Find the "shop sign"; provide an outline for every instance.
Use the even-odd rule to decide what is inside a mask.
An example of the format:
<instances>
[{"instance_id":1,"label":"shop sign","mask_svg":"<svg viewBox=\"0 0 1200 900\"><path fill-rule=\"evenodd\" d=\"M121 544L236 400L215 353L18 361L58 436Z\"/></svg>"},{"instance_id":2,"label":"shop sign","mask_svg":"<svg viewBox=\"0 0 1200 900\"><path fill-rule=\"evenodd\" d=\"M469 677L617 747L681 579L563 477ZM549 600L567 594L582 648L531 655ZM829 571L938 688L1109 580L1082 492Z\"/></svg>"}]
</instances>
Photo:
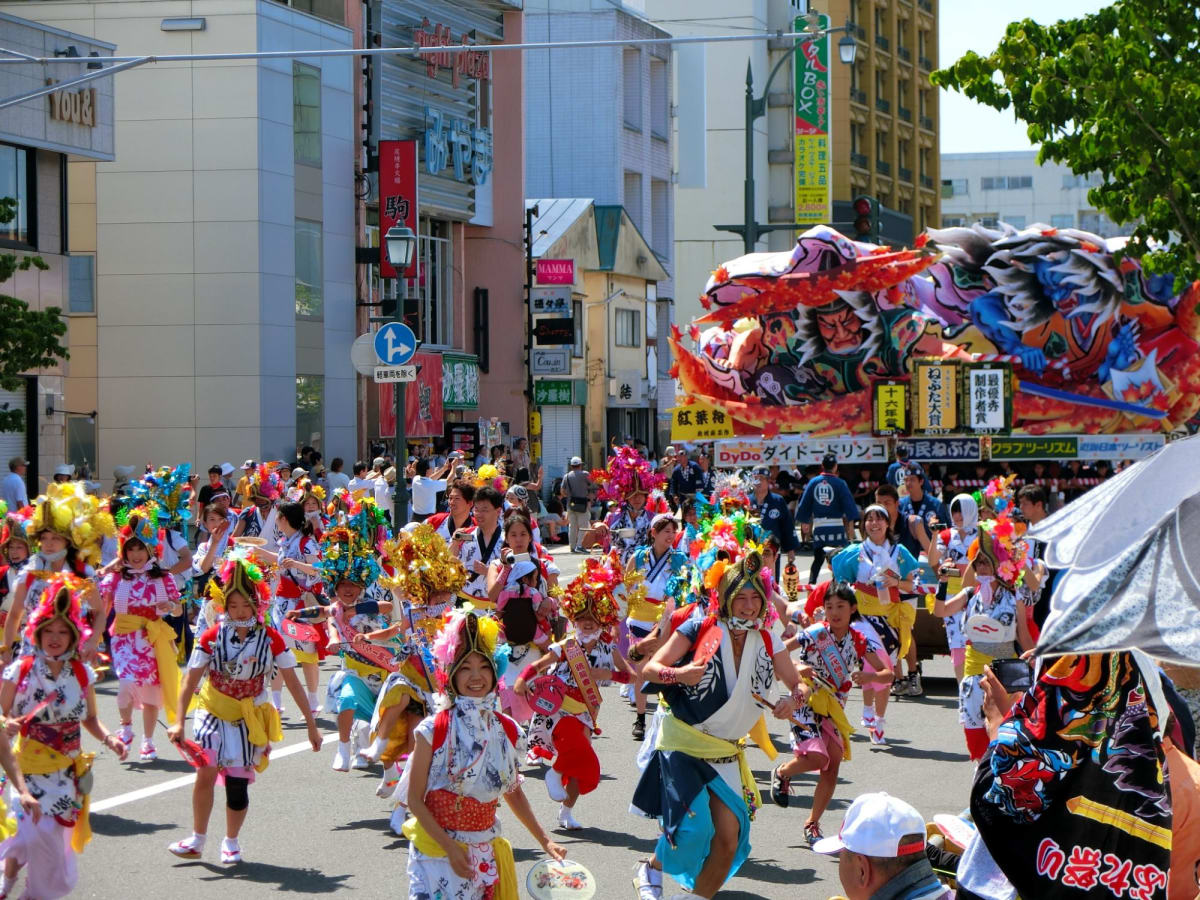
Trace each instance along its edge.
<instances>
[{"instance_id":1,"label":"shop sign","mask_svg":"<svg viewBox=\"0 0 1200 900\"><path fill-rule=\"evenodd\" d=\"M442 356L442 401L444 409L476 409L479 403L479 371L476 357L447 354Z\"/></svg>"},{"instance_id":2,"label":"shop sign","mask_svg":"<svg viewBox=\"0 0 1200 900\"><path fill-rule=\"evenodd\" d=\"M922 462L946 462L977 461L981 459L981 438L952 437L929 439L919 438L907 440L905 445L909 448L911 460Z\"/></svg>"},{"instance_id":3,"label":"shop sign","mask_svg":"<svg viewBox=\"0 0 1200 900\"><path fill-rule=\"evenodd\" d=\"M542 318L535 323L533 332L537 345L573 345L575 340L573 316L565 318Z\"/></svg>"},{"instance_id":4,"label":"shop sign","mask_svg":"<svg viewBox=\"0 0 1200 900\"><path fill-rule=\"evenodd\" d=\"M689 405L677 407L671 410L671 421L670 438L672 443L680 442L707 441L717 439L732 437L734 433L732 419L720 409L701 402L695 402Z\"/></svg>"},{"instance_id":5,"label":"shop sign","mask_svg":"<svg viewBox=\"0 0 1200 900\"><path fill-rule=\"evenodd\" d=\"M716 468L747 467L776 464L787 466L820 464L826 454L833 453L841 464L863 466L888 463L888 442L882 438L860 438L850 437L821 439L780 437L773 439L738 438L714 442L714 464Z\"/></svg>"},{"instance_id":6,"label":"shop sign","mask_svg":"<svg viewBox=\"0 0 1200 900\"><path fill-rule=\"evenodd\" d=\"M449 69L452 73L452 82L455 87L459 86L460 78L490 79L490 53L483 50L460 50L456 52L447 51L423 53L419 55L425 63L427 76L435 79L441 69ZM420 48L453 47L455 43L449 26L433 23L426 17L413 32L413 41ZM463 33L458 46L471 46L469 35Z\"/></svg>"},{"instance_id":7,"label":"shop sign","mask_svg":"<svg viewBox=\"0 0 1200 900\"><path fill-rule=\"evenodd\" d=\"M641 406L645 403L645 381L638 373L634 372L619 373L609 381L609 405L622 407Z\"/></svg>"},{"instance_id":8,"label":"shop sign","mask_svg":"<svg viewBox=\"0 0 1200 900\"><path fill-rule=\"evenodd\" d=\"M536 375L565 375L570 373L569 351L556 349L533 349L530 358L531 374Z\"/></svg>"},{"instance_id":9,"label":"shop sign","mask_svg":"<svg viewBox=\"0 0 1200 900\"><path fill-rule=\"evenodd\" d=\"M84 88L75 91L63 90L56 91L48 95L50 117L56 120L89 127L95 127L97 110L96 89ZM57 83L52 79L46 79L46 85Z\"/></svg>"},{"instance_id":10,"label":"shop sign","mask_svg":"<svg viewBox=\"0 0 1200 900\"><path fill-rule=\"evenodd\" d=\"M1120 460L1124 459L1137 460L1151 455L1164 447L1166 442L1165 434L1128 434L1126 435L1086 435L1077 437L1078 452L1077 458L1083 460Z\"/></svg>"},{"instance_id":11,"label":"shop sign","mask_svg":"<svg viewBox=\"0 0 1200 900\"><path fill-rule=\"evenodd\" d=\"M914 387L913 392L913 432L919 434L947 434L958 430L958 367L955 363L932 360L915 360L913 366Z\"/></svg>"},{"instance_id":12,"label":"shop sign","mask_svg":"<svg viewBox=\"0 0 1200 900\"><path fill-rule=\"evenodd\" d=\"M409 437L426 437L441 436L444 430L442 362L440 354L417 353L413 359L418 369L416 380L406 385L406 432Z\"/></svg>"},{"instance_id":13,"label":"shop sign","mask_svg":"<svg viewBox=\"0 0 1200 900\"><path fill-rule=\"evenodd\" d=\"M542 285L571 285L575 282L574 259L537 259L536 264L536 281Z\"/></svg>"},{"instance_id":14,"label":"shop sign","mask_svg":"<svg viewBox=\"0 0 1200 900\"><path fill-rule=\"evenodd\" d=\"M441 110L425 105L424 110L425 123L424 142L426 171L431 175L441 175L448 165L452 165L455 179L460 182L470 182L477 186L485 184L493 166L493 153L492 134L490 129L476 126L472 122L447 116Z\"/></svg>"},{"instance_id":15,"label":"shop sign","mask_svg":"<svg viewBox=\"0 0 1200 900\"><path fill-rule=\"evenodd\" d=\"M821 38L798 43L794 52L794 206L796 223L806 225L827 223L832 220L832 171L830 149L830 37L826 34ZM806 31L808 20L799 16L795 21L795 31ZM820 29L829 29L830 17L822 13L818 18Z\"/></svg>"},{"instance_id":16,"label":"shop sign","mask_svg":"<svg viewBox=\"0 0 1200 900\"><path fill-rule=\"evenodd\" d=\"M543 380L534 382L534 405L539 406L572 406L572 382L568 379L561 380Z\"/></svg>"},{"instance_id":17,"label":"shop sign","mask_svg":"<svg viewBox=\"0 0 1200 900\"><path fill-rule=\"evenodd\" d=\"M418 209L417 141L379 141L380 236L384 235L394 225L408 226L415 234L418 229L417 215ZM380 238L380 276L386 278L396 278L397 274L387 257L386 242ZM414 253L412 262L404 277L415 278L417 274L417 260L418 254Z\"/></svg>"},{"instance_id":18,"label":"shop sign","mask_svg":"<svg viewBox=\"0 0 1200 900\"><path fill-rule=\"evenodd\" d=\"M985 363L964 363L963 367L963 402L965 413L964 429L970 432L990 434L1005 433L1011 429L1012 415L1011 367L1007 364Z\"/></svg>"},{"instance_id":19,"label":"shop sign","mask_svg":"<svg viewBox=\"0 0 1200 900\"><path fill-rule=\"evenodd\" d=\"M991 442L991 451L990 455L992 460L1061 460L1077 458L1078 448L1078 439L1074 436L1046 436L1044 437L992 437Z\"/></svg>"},{"instance_id":20,"label":"shop sign","mask_svg":"<svg viewBox=\"0 0 1200 900\"><path fill-rule=\"evenodd\" d=\"M532 311L535 315L544 314L571 314L571 293L570 282L566 286L544 287L535 287L531 289L531 303Z\"/></svg>"},{"instance_id":21,"label":"shop sign","mask_svg":"<svg viewBox=\"0 0 1200 900\"><path fill-rule=\"evenodd\" d=\"M872 407L873 411L872 432L878 436L888 436L908 433L908 390L909 386L907 377L895 379L878 379L872 382Z\"/></svg>"}]
</instances>

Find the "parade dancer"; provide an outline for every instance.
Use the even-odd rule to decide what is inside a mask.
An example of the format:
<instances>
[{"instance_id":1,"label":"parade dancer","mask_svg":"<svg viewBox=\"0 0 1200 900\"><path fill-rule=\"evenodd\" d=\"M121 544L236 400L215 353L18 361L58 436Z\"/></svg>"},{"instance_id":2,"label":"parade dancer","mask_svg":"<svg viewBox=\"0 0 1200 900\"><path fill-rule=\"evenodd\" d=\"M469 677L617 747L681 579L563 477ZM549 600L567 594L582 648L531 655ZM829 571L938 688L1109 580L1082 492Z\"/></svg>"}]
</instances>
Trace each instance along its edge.
<instances>
[{"instance_id":1,"label":"parade dancer","mask_svg":"<svg viewBox=\"0 0 1200 900\"><path fill-rule=\"evenodd\" d=\"M791 726L791 747L794 756L772 772L771 797L778 806L788 807L791 778L804 772L819 772L818 781L813 793L812 806L804 826L804 835L810 846L823 837L820 827L820 818L834 795L841 762L850 760L850 736L853 730L845 714L845 702L853 686L862 684L864 664L871 666L878 682L885 684L893 678L893 672L882 644L871 626L861 619L857 611L858 600L852 586L842 583L826 589L824 600L824 620L807 628L783 643L789 653L799 650L798 673L813 686L807 701L797 712Z\"/></svg>"},{"instance_id":2,"label":"parade dancer","mask_svg":"<svg viewBox=\"0 0 1200 900\"><path fill-rule=\"evenodd\" d=\"M31 544L26 532L32 512L32 507L26 507L21 511L8 511L4 516L2 528L0 532L0 628L2 628L11 610L16 590L21 581L20 573L31 554Z\"/></svg>"},{"instance_id":3,"label":"parade dancer","mask_svg":"<svg viewBox=\"0 0 1200 900\"><path fill-rule=\"evenodd\" d=\"M459 600L471 603L476 609L489 610L494 608L494 604L487 596L487 576L490 564L500 559L504 541L504 531L500 518L503 507L503 493L491 484L486 484L477 488L474 495L473 510L476 526L455 531L451 540L451 549L458 557L467 571L469 580L459 595Z\"/></svg>"},{"instance_id":4,"label":"parade dancer","mask_svg":"<svg viewBox=\"0 0 1200 900\"><path fill-rule=\"evenodd\" d=\"M572 814L579 797L595 791L600 779L600 762L591 743L592 735L598 732L597 720L600 702L599 683L613 680L615 640L611 632L620 619L620 610L613 592L627 580L614 554L606 559L588 558L582 570L565 590L561 606L574 631L566 640L551 644L547 653L523 670L513 685L514 692L525 697L534 710L528 729L530 761L548 764L545 779L549 798L560 803L558 824L561 829L576 830L583 828ZM553 686L561 698L561 707L550 712L543 709L530 684L544 670L559 683ZM616 674L616 680L625 680L624 672Z\"/></svg>"},{"instance_id":5,"label":"parade dancer","mask_svg":"<svg viewBox=\"0 0 1200 900\"><path fill-rule=\"evenodd\" d=\"M511 845L501 834L497 810L501 797L548 855L562 861L566 850L552 841L537 820L522 789L520 731L515 721L497 712L496 688L503 663L497 660L498 627L494 620L480 619L473 613L457 612L446 623L434 647L438 682L445 694L439 698L441 709L417 726L415 748L401 785L403 803L412 814L401 829L410 842L407 872L410 900L518 900L519 891Z\"/></svg>"},{"instance_id":6,"label":"parade dancer","mask_svg":"<svg viewBox=\"0 0 1200 900\"><path fill-rule=\"evenodd\" d=\"M952 527L937 532L936 558L930 560L931 565L935 565L939 580L938 597L945 600L958 594L962 587L962 577L968 565L968 550L978 535L978 506L974 496L967 494L958 494L951 500L950 509ZM966 639L964 631L965 613L961 611L943 618L949 649L957 680L961 683L964 676L964 664L966 653Z\"/></svg>"},{"instance_id":7,"label":"parade dancer","mask_svg":"<svg viewBox=\"0 0 1200 900\"><path fill-rule=\"evenodd\" d=\"M645 678L664 687L660 690L669 705L655 751L636 788L632 804L639 810L659 820L662 830L653 859L638 864L636 884L642 900L661 897L662 871L667 872L689 892L683 898L711 898L740 867L750 852L749 826L760 797L741 742L760 717L759 699L768 698L777 677L792 693L772 705L776 718L787 719L808 696L785 649L764 629L767 599L761 576L762 558L755 550L736 562L718 560L705 571L708 613L694 615L677 628L642 671Z\"/></svg>"},{"instance_id":8,"label":"parade dancer","mask_svg":"<svg viewBox=\"0 0 1200 900\"><path fill-rule=\"evenodd\" d=\"M263 463L250 471L244 479L246 494L249 504L240 514L233 532L233 537L262 537L270 541L274 535L274 503L280 499L283 485L274 463Z\"/></svg>"},{"instance_id":9,"label":"parade dancer","mask_svg":"<svg viewBox=\"0 0 1200 900\"><path fill-rule=\"evenodd\" d=\"M475 493L475 485L465 478L457 477L448 483L446 494L447 511L431 515L426 521L445 542L450 543L455 533L473 527L475 523L472 509Z\"/></svg>"},{"instance_id":10,"label":"parade dancer","mask_svg":"<svg viewBox=\"0 0 1200 900\"><path fill-rule=\"evenodd\" d=\"M178 701L176 723L168 729L168 738L177 745L183 741L183 722L194 694L198 700L192 724L193 736L200 749L192 798L193 834L167 847L177 857L194 860L203 856L216 783L223 783L226 796L226 834L220 849L221 863L232 864L242 861L239 834L248 812L248 786L268 767L270 742L283 740L279 713L269 698L268 681L277 668L306 722L308 738L315 753L321 749L322 738L316 722L304 701L304 693L295 674L295 660L280 634L264 622L271 598L261 570L248 558L233 554L206 585L207 596L222 617L197 638Z\"/></svg>"},{"instance_id":11,"label":"parade dancer","mask_svg":"<svg viewBox=\"0 0 1200 900\"><path fill-rule=\"evenodd\" d=\"M900 594L913 592L913 575L919 566L912 554L895 540L886 508L874 503L863 514L864 541L848 545L833 557L832 567L835 580L853 584L858 602L858 612L873 628L884 646L893 672L899 659L905 657L912 639L911 634L916 615L915 608L901 599ZM868 661L862 683L863 699L862 727L869 729L871 744L886 745L885 715L889 697L889 684L893 679L880 672L872 672L873 667Z\"/></svg>"},{"instance_id":12,"label":"parade dancer","mask_svg":"<svg viewBox=\"0 0 1200 900\"><path fill-rule=\"evenodd\" d=\"M594 526L600 535L605 552L615 549L619 552L621 563L625 564L636 548L650 543L650 526L655 514L648 508L648 498L652 491L661 490L666 481L662 474L646 459L629 447L619 447L605 470L596 470L591 473L592 480L601 486L596 499L614 502L614 507L604 521Z\"/></svg>"},{"instance_id":13,"label":"parade dancer","mask_svg":"<svg viewBox=\"0 0 1200 900\"><path fill-rule=\"evenodd\" d=\"M5 668L0 685L0 710L4 714L6 734L17 738L16 757L30 794L37 800L38 809L21 804L16 834L0 844L0 857L6 862L0 894L10 895L20 867L27 867L25 897L49 900L70 894L78 879L75 857L90 840L89 805L92 765L96 754L81 750L80 735L81 726L123 761L128 749L116 734L110 733L97 718L93 671L78 656L79 647L86 645L91 632L82 610L83 597L92 591L92 584L66 571L45 577L45 588L31 612L25 634L27 650Z\"/></svg>"},{"instance_id":14,"label":"parade dancer","mask_svg":"<svg viewBox=\"0 0 1200 900\"><path fill-rule=\"evenodd\" d=\"M153 738L160 708L165 707L168 723L173 725L180 685L174 629L164 620L167 615L181 615L182 608L175 578L160 567L159 560L165 535L159 524L159 510L155 505L147 504L119 513L121 527L116 571L104 576L100 584L101 597L114 615L109 631L109 649L113 669L119 680L117 701L121 722L118 736L127 747L133 742L132 712L135 707L142 712L143 737L139 753L140 763L152 762L158 758Z\"/></svg>"}]
</instances>

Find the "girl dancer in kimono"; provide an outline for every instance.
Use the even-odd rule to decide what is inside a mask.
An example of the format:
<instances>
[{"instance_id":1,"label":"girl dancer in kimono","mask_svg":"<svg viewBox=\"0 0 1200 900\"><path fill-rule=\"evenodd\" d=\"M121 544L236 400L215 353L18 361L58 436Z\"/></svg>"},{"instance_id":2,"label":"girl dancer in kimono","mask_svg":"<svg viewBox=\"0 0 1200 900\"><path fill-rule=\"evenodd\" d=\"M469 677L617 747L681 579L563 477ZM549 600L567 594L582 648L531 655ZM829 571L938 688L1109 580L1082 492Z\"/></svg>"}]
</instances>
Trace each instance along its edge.
<instances>
[{"instance_id":1,"label":"girl dancer in kimono","mask_svg":"<svg viewBox=\"0 0 1200 900\"><path fill-rule=\"evenodd\" d=\"M807 703L798 710L791 726L791 746L794 756L772 772L771 795L777 806L788 807L790 779L803 772L816 771L819 776L803 833L810 847L822 837L820 818L834 795L841 761L850 759L850 736L853 732L844 710L846 700L853 686L862 683L862 667L869 663L880 681L890 680L893 674L886 652L874 630L857 614L857 597L851 585L840 583L826 589L824 601L824 620L807 628L783 643L789 653L799 650L798 672L812 687Z\"/></svg>"},{"instance_id":2,"label":"girl dancer in kimono","mask_svg":"<svg viewBox=\"0 0 1200 900\"><path fill-rule=\"evenodd\" d=\"M0 857L6 861L0 895L11 895L20 867L27 867L25 896L45 900L66 896L74 889L78 878L75 857L91 839L88 813L92 763L96 754L81 751L80 734L81 726L123 760L128 749L116 734L110 733L97 719L93 671L78 657L77 650L86 644L91 632L83 614L82 599L94 585L64 571L46 577L44 590L30 614L25 636L30 648L5 668L0 685L0 704L8 737L17 737L16 758L30 795L38 801L35 809L20 794L21 778L13 777L14 799L22 801L16 834L0 844Z\"/></svg>"},{"instance_id":3,"label":"girl dancer in kimono","mask_svg":"<svg viewBox=\"0 0 1200 900\"><path fill-rule=\"evenodd\" d=\"M498 676L504 663L497 655L498 626L494 620L477 618L474 613L457 612L445 624L433 648L440 688L439 710L417 725L415 747L401 784L402 800L412 815L401 829L410 842L407 872L410 900L518 900L519 892L511 845L501 835L497 810L501 797L548 855L562 861L566 850L552 841L537 820L522 789L520 731L515 721L496 711Z\"/></svg>"},{"instance_id":4,"label":"girl dancer in kimono","mask_svg":"<svg viewBox=\"0 0 1200 900\"><path fill-rule=\"evenodd\" d=\"M193 762L197 767L192 799L193 829L191 835L168 846L169 852L185 860L202 857L217 783L223 783L226 797L226 835L220 847L220 861L231 865L242 860L239 834L248 812L248 786L269 766L269 743L283 738L278 711L269 699L268 682L277 668L306 723L308 739L315 753L321 749L322 737L295 674L295 660L280 634L264 622L271 597L259 567L237 553L224 561L219 572L206 585L207 596L223 617L198 637L178 700L177 722L168 729L168 738L177 745L183 741L183 722L193 695L199 696L191 728L199 750Z\"/></svg>"},{"instance_id":5,"label":"girl dancer in kimono","mask_svg":"<svg viewBox=\"0 0 1200 900\"><path fill-rule=\"evenodd\" d=\"M654 516L646 504L650 493L663 487L665 479L650 462L629 447L619 447L605 469L591 472L591 479L602 486L596 495L599 500L613 501L614 507L605 520L597 525L606 552L611 549L618 550L622 564L626 563L636 548L650 543L650 526Z\"/></svg>"},{"instance_id":6,"label":"girl dancer in kimono","mask_svg":"<svg viewBox=\"0 0 1200 900\"><path fill-rule=\"evenodd\" d=\"M655 750L632 798L635 808L659 820L662 830L653 859L638 864L636 884L641 900L656 900L662 896L662 871L669 874L688 891L675 899L711 898L750 855L749 823L759 804L758 790L740 742L756 724L777 678L791 691L771 707L776 718L787 719L808 696L786 651L765 629L767 598L761 575L762 557L753 550L737 562L716 561L704 575L709 592L707 615L695 615L679 626L643 669L643 676L658 685L669 706Z\"/></svg>"},{"instance_id":7,"label":"girl dancer in kimono","mask_svg":"<svg viewBox=\"0 0 1200 900\"><path fill-rule=\"evenodd\" d=\"M930 561L938 573L939 581L938 597L943 600L957 595L962 587L962 577L968 565L968 549L978 535L978 506L973 496L968 494L958 494L951 501L950 508L952 527L938 531L936 546L936 558ZM965 622L965 613L961 610L944 618L947 642L957 679L961 684L964 676L964 664L966 653L966 638L963 629Z\"/></svg>"},{"instance_id":8,"label":"girl dancer in kimono","mask_svg":"<svg viewBox=\"0 0 1200 900\"><path fill-rule=\"evenodd\" d=\"M0 530L0 629L4 625L10 611L16 589L21 580L21 570L30 558L31 550L31 540L26 533L32 509L26 506L25 511L7 511L4 516L2 530Z\"/></svg>"},{"instance_id":9,"label":"girl dancer in kimono","mask_svg":"<svg viewBox=\"0 0 1200 900\"><path fill-rule=\"evenodd\" d=\"M890 516L883 506L874 503L866 509L863 517L864 541L850 544L832 558L833 579L854 585L859 614L872 626L886 650L893 671L898 660L907 654L911 641L912 626L916 617L916 608L900 599L900 592L913 593L914 574L919 567L913 555L895 540L890 528ZM868 662L862 684L864 705L861 725L868 730L871 743L877 745L885 745L885 715L890 693L891 677L879 672Z\"/></svg>"},{"instance_id":10,"label":"girl dancer in kimono","mask_svg":"<svg viewBox=\"0 0 1200 900\"><path fill-rule=\"evenodd\" d=\"M165 707L169 725L174 723L180 680L174 629L163 619L168 615L180 615L182 608L174 576L162 570L157 562L165 535L158 525L158 508L150 504L122 511L117 570L103 577L100 586L100 595L115 615L110 627L109 648L113 669L119 680L117 701L121 722L118 737L129 747L133 741L132 712L135 707L142 711L143 737L138 760L145 763L158 759L153 737L160 707Z\"/></svg>"}]
</instances>

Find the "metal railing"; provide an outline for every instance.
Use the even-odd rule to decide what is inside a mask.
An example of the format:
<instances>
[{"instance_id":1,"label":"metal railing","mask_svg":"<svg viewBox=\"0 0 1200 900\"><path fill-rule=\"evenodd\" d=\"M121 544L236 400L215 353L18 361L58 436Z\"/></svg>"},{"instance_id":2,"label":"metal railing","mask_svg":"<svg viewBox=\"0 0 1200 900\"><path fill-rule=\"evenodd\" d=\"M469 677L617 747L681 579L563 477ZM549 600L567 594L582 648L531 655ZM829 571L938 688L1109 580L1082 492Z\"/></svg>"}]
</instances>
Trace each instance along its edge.
<instances>
[{"instance_id":1,"label":"metal railing","mask_svg":"<svg viewBox=\"0 0 1200 900\"><path fill-rule=\"evenodd\" d=\"M918 64L921 69L927 71L932 71L935 67L931 59L925 56L918 56Z\"/></svg>"},{"instance_id":2,"label":"metal railing","mask_svg":"<svg viewBox=\"0 0 1200 900\"><path fill-rule=\"evenodd\" d=\"M865 154L854 152L850 152L850 159L851 165L864 169L869 169L869 162L867 157Z\"/></svg>"},{"instance_id":3,"label":"metal railing","mask_svg":"<svg viewBox=\"0 0 1200 900\"><path fill-rule=\"evenodd\" d=\"M920 123L920 127L929 131L934 131L934 120L928 116L921 116L919 121Z\"/></svg>"},{"instance_id":4,"label":"metal railing","mask_svg":"<svg viewBox=\"0 0 1200 900\"><path fill-rule=\"evenodd\" d=\"M911 169L912 168L898 167L898 174L901 181L912 183L913 179L913 173Z\"/></svg>"},{"instance_id":5,"label":"metal railing","mask_svg":"<svg viewBox=\"0 0 1200 900\"><path fill-rule=\"evenodd\" d=\"M867 99L865 91L851 88L850 93L850 99L854 102L864 105L867 105Z\"/></svg>"},{"instance_id":6,"label":"metal railing","mask_svg":"<svg viewBox=\"0 0 1200 900\"><path fill-rule=\"evenodd\" d=\"M920 183L923 188L932 189L934 188L934 182L932 177L927 175L920 175Z\"/></svg>"},{"instance_id":7,"label":"metal railing","mask_svg":"<svg viewBox=\"0 0 1200 900\"><path fill-rule=\"evenodd\" d=\"M912 56L911 50L907 47L901 46L898 45L896 52L903 61L911 62Z\"/></svg>"},{"instance_id":8,"label":"metal railing","mask_svg":"<svg viewBox=\"0 0 1200 900\"><path fill-rule=\"evenodd\" d=\"M889 163L883 160L876 160L876 171L881 174L886 176L890 176L891 168Z\"/></svg>"},{"instance_id":9,"label":"metal railing","mask_svg":"<svg viewBox=\"0 0 1200 900\"><path fill-rule=\"evenodd\" d=\"M933 14L933 7L932 0L917 0L917 4L919 8L929 13Z\"/></svg>"},{"instance_id":10,"label":"metal railing","mask_svg":"<svg viewBox=\"0 0 1200 900\"><path fill-rule=\"evenodd\" d=\"M903 120L908 122L912 122L912 113L911 109L902 106L898 106L897 111L898 116Z\"/></svg>"},{"instance_id":11,"label":"metal railing","mask_svg":"<svg viewBox=\"0 0 1200 900\"><path fill-rule=\"evenodd\" d=\"M890 113L891 104L886 98L877 98L875 102L876 109L884 113Z\"/></svg>"},{"instance_id":12,"label":"metal railing","mask_svg":"<svg viewBox=\"0 0 1200 900\"><path fill-rule=\"evenodd\" d=\"M875 43L877 47L885 51L888 51L890 47L890 41L885 35L875 35Z\"/></svg>"}]
</instances>

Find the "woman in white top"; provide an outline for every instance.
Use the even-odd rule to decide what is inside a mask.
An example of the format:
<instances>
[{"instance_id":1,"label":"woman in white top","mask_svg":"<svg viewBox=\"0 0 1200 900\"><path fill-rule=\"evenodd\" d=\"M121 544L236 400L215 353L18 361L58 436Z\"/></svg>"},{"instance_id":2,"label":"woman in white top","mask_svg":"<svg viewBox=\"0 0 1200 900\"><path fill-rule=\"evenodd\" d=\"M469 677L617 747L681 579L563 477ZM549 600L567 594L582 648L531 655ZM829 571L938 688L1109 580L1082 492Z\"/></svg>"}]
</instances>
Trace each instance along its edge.
<instances>
[{"instance_id":1,"label":"woman in white top","mask_svg":"<svg viewBox=\"0 0 1200 900\"><path fill-rule=\"evenodd\" d=\"M411 479L411 492L413 521L422 522L437 511L437 495L446 491L448 482L445 478L451 468L448 461L433 475L429 477L430 463L428 459L422 458L410 462L406 473Z\"/></svg>"}]
</instances>

